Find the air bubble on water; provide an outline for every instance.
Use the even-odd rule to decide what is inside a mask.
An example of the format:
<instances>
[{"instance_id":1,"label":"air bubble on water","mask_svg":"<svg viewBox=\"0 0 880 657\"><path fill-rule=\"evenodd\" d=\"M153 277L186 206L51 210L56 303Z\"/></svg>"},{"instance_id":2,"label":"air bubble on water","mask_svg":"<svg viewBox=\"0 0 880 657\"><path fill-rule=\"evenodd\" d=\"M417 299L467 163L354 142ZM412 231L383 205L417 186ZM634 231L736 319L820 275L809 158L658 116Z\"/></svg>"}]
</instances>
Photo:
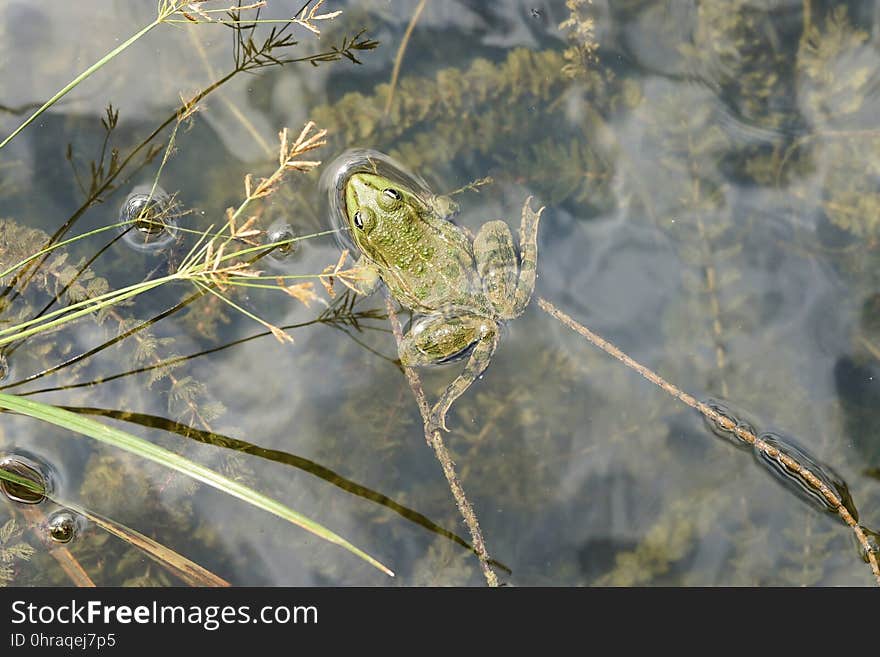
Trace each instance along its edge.
<instances>
[{"instance_id":1,"label":"air bubble on water","mask_svg":"<svg viewBox=\"0 0 880 657\"><path fill-rule=\"evenodd\" d=\"M79 532L82 524L79 516L69 511L64 510L53 513L49 518L47 524L48 533L51 540L57 543L69 543Z\"/></svg>"},{"instance_id":2,"label":"air bubble on water","mask_svg":"<svg viewBox=\"0 0 880 657\"><path fill-rule=\"evenodd\" d=\"M0 456L0 470L17 476L34 484L40 490L33 490L25 484L13 482L6 479L0 479L0 490L12 501L25 504L37 504L46 499L46 494L53 490L51 469L45 464L36 459L20 453L10 453Z\"/></svg>"},{"instance_id":3,"label":"air bubble on water","mask_svg":"<svg viewBox=\"0 0 880 657\"><path fill-rule=\"evenodd\" d=\"M120 227L125 243L138 251L153 253L160 252L174 242L178 234L177 225L178 214L175 210L173 201L169 195L160 188L149 185L137 185L126 198L120 210L120 221L129 223Z\"/></svg>"},{"instance_id":4,"label":"air bubble on water","mask_svg":"<svg viewBox=\"0 0 880 657\"><path fill-rule=\"evenodd\" d=\"M359 251L351 236L346 216L345 199L345 186L351 176L357 173L373 173L384 177L415 194L427 204L434 196L425 180L409 171L401 164L383 153L368 149L351 149L344 152L325 168L319 182L319 187L328 204L329 224L339 231L334 235L341 249L347 249L354 255Z\"/></svg>"},{"instance_id":5,"label":"air bubble on water","mask_svg":"<svg viewBox=\"0 0 880 657\"><path fill-rule=\"evenodd\" d=\"M717 436L739 448L750 448L751 444L741 438L733 428L734 426L747 431L756 436L754 426L751 422L744 418L741 412L733 410L728 403L714 398L705 399L704 404L716 412L720 417L718 421L704 415L704 421L709 429ZM721 423L721 418L726 418L729 422L730 429Z\"/></svg>"},{"instance_id":6,"label":"air bubble on water","mask_svg":"<svg viewBox=\"0 0 880 657\"><path fill-rule=\"evenodd\" d=\"M857 521L858 513L846 483L840 475L829 466L822 463L792 439L775 432L766 432L759 436L760 441L786 455L812 474L837 495L842 504ZM785 464L779 456L774 457L758 447L756 442L754 453L757 462L761 465L785 488L817 509L836 514L838 509L809 481L801 473Z\"/></svg>"},{"instance_id":7,"label":"air bubble on water","mask_svg":"<svg viewBox=\"0 0 880 657\"><path fill-rule=\"evenodd\" d=\"M277 220L268 228L266 242L272 244L294 239L296 236L290 224L281 220ZM273 250L272 255L277 257L278 255L285 256L294 253L296 249L296 242L283 243L278 245Z\"/></svg>"},{"instance_id":8,"label":"air bubble on water","mask_svg":"<svg viewBox=\"0 0 880 657\"><path fill-rule=\"evenodd\" d=\"M273 247L266 255L264 259L267 263L283 268L299 250L299 242L292 241L285 244L280 244ZM291 225L283 219L278 219L272 222L266 232L264 243L267 245L294 239L298 236Z\"/></svg>"}]
</instances>

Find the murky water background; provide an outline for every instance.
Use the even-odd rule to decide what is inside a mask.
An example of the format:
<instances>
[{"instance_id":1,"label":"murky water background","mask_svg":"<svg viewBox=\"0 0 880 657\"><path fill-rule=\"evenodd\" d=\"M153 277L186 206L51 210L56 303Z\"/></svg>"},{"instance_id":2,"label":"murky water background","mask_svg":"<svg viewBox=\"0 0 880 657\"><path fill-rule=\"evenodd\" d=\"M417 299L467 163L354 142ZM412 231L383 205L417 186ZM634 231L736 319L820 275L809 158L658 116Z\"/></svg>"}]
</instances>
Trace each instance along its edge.
<instances>
[{"instance_id":1,"label":"murky water background","mask_svg":"<svg viewBox=\"0 0 880 657\"><path fill-rule=\"evenodd\" d=\"M323 162L354 146L387 152L443 193L490 175L495 183L458 196L461 223L475 230L485 221L503 217L515 230L523 202L531 193L547 207L540 230L537 292L695 397L723 399L762 431L783 432L845 479L865 527L880 527L880 125L880 5L870 1L597 2L574 13L596 19L596 61L563 55L579 44L565 2L480 2L428 0L409 41L390 119L381 121L396 51L418 2L328 2L326 10L344 9L318 39L299 28L293 57L318 52L363 29L382 44L353 63L295 64L237 76L205 99L159 181L187 210L182 226L205 229L243 198L243 174L272 171L278 129L312 120L331 131ZM87 320L10 352L4 390L65 406L135 414L117 425L249 483L338 532L397 571L392 581L355 558L267 514L80 437L9 413L0 417L0 451L23 450L52 464L61 496L150 536L238 585L481 585L477 560L450 535L470 541L433 452L424 443L416 402L399 368L381 294L357 300L347 319L292 328L293 346L265 336L184 362L154 382L155 369L88 386L73 386L263 333L262 326L205 298L153 325L150 343L130 338L72 366L20 386L7 386L116 336L122 322L151 318L191 293L182 284L143 296L105 324ZM873 580L844 524L799 500L745 453L713 435L701 418L552 319L534 304L510 325L488 371L452 408L446 440L503 581L516 585L870 585ZM105 136L99 120L109 102L120 112L110 143L125 154L164 121L181 101L232 69L232 32L218 25L160 26L74 91L0 152L0 217L53 234L85 200L66 156L69 143L85 188ZM154 3L91 1L45 6L22 0L0 0L0 134L7 135L24 116L10 112L46 98L153 17ZM67 547L99 585L177 583L140 553L90 524ZM293 175L263 210L261 226L289 224L298 235L330 227L314 175ZM154 255L116 241L89 265L115 288L166 272L183 253ZM309 323L327 310L320 302L308 307L281 293L257 290L234 299L277 326ZM116 221L128 193L155 177L161 154L77 216L73 235ZM306 241L271 271L316 274L339 259L337 242L329 236ZM38 548L32 562L15 561L13 583L21 586L70 583L32 532L19 537ZM431 400L451 381L460 364L421 371ZM184 437L184 426L237 439L238 451ZM71 262L94 256L110 240L106 235L71 246ZM39 309L49 298L36 285L18 300ZM300 4L275 0L263 17L287 15ZM0 523L19 516L12 503L3 502Z\"/></svg>"}]
</instances>

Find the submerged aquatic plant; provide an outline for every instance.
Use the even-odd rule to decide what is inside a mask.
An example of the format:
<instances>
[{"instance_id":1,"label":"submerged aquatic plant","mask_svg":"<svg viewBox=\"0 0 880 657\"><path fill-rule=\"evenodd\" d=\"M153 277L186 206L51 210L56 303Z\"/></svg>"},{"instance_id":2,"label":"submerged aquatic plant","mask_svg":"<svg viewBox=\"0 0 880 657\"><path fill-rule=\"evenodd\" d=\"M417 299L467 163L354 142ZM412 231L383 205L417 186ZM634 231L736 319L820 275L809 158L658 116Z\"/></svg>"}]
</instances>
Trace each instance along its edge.
<instances>
[{"instance_id":1,"label":"submerged aquatic plant","mask_svg":"<svg viewBox=\"0 0 880 657\"><path fill-rule=\"evenodd\" d=\"M265 326L281 341L293 341L288 334L231 301L223 292L233 285L252 285L251 281L264 279L243 256L261 252L278 245L256 243L251 239L261 233L252 227L256 220L255 215L238 224L255 201L268 197L278 186L286 174L292 171L307 171L318 165L319 161L302 159L304 155L324 144L325 131L314 132L314 123L308 123L294 140L289 140L286 128L280 134L278 166L272 174L255 182L249 173L244 182L245 198L237 208L228 210L225 224L218 231L202 233L177 270L167 276L142 282L117 291L111 291L86 298L32 320L20 322L0 331L0 346L56 329L84 316L105 310L162 285L174 282L189 282ZM158 462L278 515L352 551L390 575L390 570L323 527L275 501L220 475L140 439L60 409L0 393L0 406L44 420L133 452L142 457ZM26 259L2 271L1 279L27 263ZM150 204L144 203L138 216L128 218L131 223L148 220L141 215ZM277 287L294 296L290 286L282 281ZM226 247L241 242L252 242L245 248ZM300 238L289 238L282 241L288 243Z\"/></svg>"},{"instance_id":2,"label":"submerged aquatic plant","mask_svg":"<svg viewBox=\"0 0 880 657\"><path fill-rule=\"evenodd\" d=\"M0 345L5 359L10 347L45 333L58 331L85 317L116 318L124 335L136 334L116 310L141 294L168 284L185 281L266 326L280 340L291 341L289 335L232 301L225 293L232 286L270 287L255 282L265 278L251 264L274 248L286 246L311 236L286 236L274 243L256 240L264 232L254 227L258 214L251 214L254 203L270 196L288 173L309 171L321 163L302 156L323 145L324 132L309 121L295 139L289 139L287 129L281 130L278 166L269 176L255 180L250 174L244 178L245 198L237 208L230 208L220 228L198 231L169 225L173 204L163 197L158 182L171 155L179 128L192 117L200 100L236 73L303 60L315 65L345 59L359 63L354 53L375 48L376 42L363 37L363 32L324 52L296 59L274 53L298 44L287 31L295 24L319 35L318 22L335 18L340 12L318 13L323 0L306 3L292 19L280 22L263 42L254 42L255 27L266 20L242 21L240 12L265 7L265 1L218 10L205 7L210 3L183 3L162 0L156 20L77 77L42 106L0 144L5 145L59 99L156 26L179 14L189 23L214 22L230 26L236 31L235 70L184 102L173 118L174 128L165 148L149 147L141 167L165 150L152 186L130 196L123 205L121 222L62 241L58 240L87 207L114 188L115 181L134 156L170 122L166 122L123 159L114 147L107 156L111 135L117 127L119 115L110 105L101 121L105 134L99 158L90 165L91 182L86 186L79 175L72 148L68 145L67 158L87 203L51 238L41 231L32 231L32 239L20 239L22 232L14 222L3 222L4 239L16 247L0 251L0 281L6 284L4 304L12 304L24 288L18 284L26 269L32 270L24 284L36 281L40 287L55 290L53 302L27 320L31 309L19 303L19 316L1 326ZM52 406L3 393L3 408L21 412L128 450L207 483L280 516L351 550L388 574L393 573L362 551L297 512L250 488L131 435ZM67 256L62 247L116 228L126 235L135 230L146 236L145 245L157 235L167 235L173 242L177 232L194 234L198 237L180 264L168 274L112 291L104 279L95 278L86 262L65 268ZM277 276L276 288L307 303L316 298L308 283L293 284ZM173 383L171 398L179 397L192 407L191 385L189 378L177 379L166 370ZM156 341L148 334L137 335L139 359L154 357ZM183 10L184 4L195 11L201 20ZM50 309L66 295L68 303ZM195 414L205 423L205 408ZM213 18L218 12L228 16L230 20ZM157 550L140 540L140 548ZM125 534L135 543L136 534ZM311 277L323 281L323 273Z\"/></svg>"},{"instance_id":3,"label":"submerged aquatic plant","mask_svg":"<svg viewBox=\"0 0 880 657\"><path fill-rule=\"evenodd\" d=\"M0 528L0 586L4 586L14 581L14 566L16 561L30 561L36 550L26 542L19 540L22 531L14 519L9 519Z\"/></svg>"},{"instance_id":4,"label":"submerged aquatic plant","mask_svg":"<svg viewBox=\"0 0 880 657\"><path fill-rule=\"evenodd\" d=\"M242 20L241 11L258 10L267 4L266 0L231 7L209 8L213 0L194 3L183 0L158 0L156 18L78 75L49 99L24 121L8 136L0 142L0 150L42 114L85 80L98 71L159 25L176 22L189 24L205 22L252 28L259 20L250 21ZM285 27L277 31L274 27L269 38L257 49L249 40L250 49L246 48L244 59L250 62L248 66L255 68L271 63L278 64L285 63L268 55L273 48L281 48L297 44L289 35L284 35ZM315 34L321 35L316 21L332 20L342 12L316 13L325 0L309 0L291 19L279 22L288 25L296 24L304 27ZM336 59L345 55L350 46L335 51ZM228 15L229 20L212 18L212 14ZM195 18L184 9L189 7L201 18ZM331 54L319 61L335 61Z\"/></svg>"},{"instance_id":5,"label":"submerged aquatic plant","mask_svg":"<svg viewBox=\"0 0 880 657\"><path fill-rule=\"evenodd\" d=\"M595 21L591 13L592 0L566 0L566 6L569 11L569 17L559 24L559 29L568 32L568 40L573 44L563 52L563 57L567 63L561 70L565 75L573 78L583 75L589 75L597 61L597 53L599 46L596 40L595 29Z\"/></svg>"},{"instance_id":6,"label":"submerged aquatic plant","mask_svg":"<svg viewBox=\"0 0 880 657\"><path fill-rule=\"evenodd\" d=\"M814 1L767 10L749 2L689 4L682 26L657 25L658 39L672 34L665 60L645 76L636 55L622 47L603 65L596 59L596 22L607 19L585 0L567 0L568 17L541 47L500 53L487 47L472 61L444 61L408 76L406 39L429 20L425 1L415 6L387 84L346 94L308 112L328 132L328 151L358 146L385 149L432 180L453 184L491 173L498 184L487 192L496 201L499 187L525 184L562 212L550 220L572 233L611 215L620 228L647 227L653 246L668 250L680 288L651 324L651 336L665 349L658 366L663 378L631 361L622 360L708 420L708 430L724 439L681 447L681 412L632 388L618 361L603 362L572 342L562 348L527 345L540 365L510 367L503 390L482 384L455 408L462 427L443 458L448 483L464 478L477 510L460 494L486 581L497 580L481 531L497 556L521 537L519 527L507 538L500 522L476 523L478 508L504 491L505 511L525 513L559 533L551 486L587 467L616 467L638 497L648 491L647 520L609 548L607 564L598 557L602 538L566 536L553 543L539 530L543 550L580 550L581 572L576 559L559 559L537 576L569 583L633 584L702 582L709 569L688 559L708 534L728 543L717 565L727 582L813 584L825 582L844 533L853 535L876 578L876 535L859 522L870 522L877 494L849 476L862 520L837 469L845 457L825 434L807 449L773 434L727 402L731 398L758 416L786 417L816 403L792 367L766 373L762 356L741 348L762 339L770 300L749 284L771 254L745 238L750 227L769 225L779 207L802 220L820 212L817 228L769 236L786 253L823 254L844 272L864 300L877 293L876 130L870 122L874 81L870 33L841 6L824 13ZM355 310L355 295L336 290L359 276L345 257L308 277L291 266L263 273L259 258L272 248L292 245L302 225L277 233L264 230L260 203L280 186L268 178L245 178L245 207L231 210L217 231L177 234L201 242L159 279L188 270L185 295L180 303L144 321L116 302L95 312L86 302L113 293L105 280L57 248L34 257L33 281L71 306L82 301L83 318L111 317L118 327L111 340L130 348L135 360L130 370L77 380L84 389L139 371L164 388L175 433L208 439L220 410L210 398L209 382L175 370L185 359L153 327L154 318L185 310L193 333L219 351L240 341L214 346L218 326L243 312L285 343L294 329L262 316L245 293L277 290L320 313L314 320L346 332L385 367L387 345L360 331L370 318L380 327L388 312ZM402 400L376 409L374 389L345 401L334 426L359 425L357 450L381 454L381 481L406 480L405 474L384 466L386 454L409 449L404 439L419 423L407 409L405 385ZM221 24L236 30L235 71L244 72L293 60L282 51L295 43L281 28L261 37L260 20L227 15L209 3L192 3L170 21L179 26ZM105 140L91 167L76 166L77 186L90 202L106 198L137 164L112 150L118 116L109 110ZM812 503L798 517L768 520L736 477L751 469L770 473L788 490ZM673 22L682 18L667 2L653 1L610 5L611 36L634 17ZM355 60L376 43L357 34L307 61ZM860 326L852 337L855 356L868 373L878 360L874 333ZM299 189L283 202L299 216L325 223L312 192ZM571 513L588 514L611 494L595 475ZM0 329L34 320L35 309L15 298ZM138 150L147 164L174 156L171 142ZM441 567L445 545L431 544L419 567ZM466 581L465 565L456 562L453 572L431 573L434 581ZM576 331L590 331L545 301L542 308ZM165 582L153 572L125 570L125 581ZM313 25L325 10L318 1L296 17ZM747 207L744 187L756 190L766 214ZM564 267L562 279L578 293L577 266ZM424 493L430 486L400 483L400 495ZM138 218L147 233L161 230L160 219ZM27 330L66 317L44 313ZM44 235L14 263L43 250ZM839 518L849 531L821 524L827 517ZM663 491L664 478L687 483ZM548 234L548 246L559 246L559 235ZM80 364L91 356L78 353L70 358ZM69 389L59 384L30 393ZM369 458L350 460L380 469ZM338 450L338 437L321 447ZM57 371L54 365L26 379ZM257 12L260 2L238 8Z\"/></svg>"}]
</instances>

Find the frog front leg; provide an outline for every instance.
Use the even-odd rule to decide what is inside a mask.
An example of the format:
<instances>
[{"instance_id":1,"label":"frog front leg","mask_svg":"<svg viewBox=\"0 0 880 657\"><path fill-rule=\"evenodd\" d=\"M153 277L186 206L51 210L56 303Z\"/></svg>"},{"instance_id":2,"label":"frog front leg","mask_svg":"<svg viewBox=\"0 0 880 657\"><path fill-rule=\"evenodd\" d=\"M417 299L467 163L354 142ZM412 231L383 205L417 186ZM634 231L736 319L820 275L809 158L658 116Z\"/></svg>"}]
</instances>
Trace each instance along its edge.
<instances>
[{"instance_id":1,"label":"frog front leg","mask_svg":"<svg viewBox=\"0 0 880 657\"><path fill-rule=\"evenodd\" d=\"M431 315L417 321L401 341L399 348L399 357L404 366L421 366L451 361L469 354L465 368L449 386L431 410L425 427L431 432L441 429L448 431L445 422L446 413L454 401L465 392L487 367L498 343L499 327L495 320L485 317L466 313L451 317L443 315Z\"/></svg>"},{"instance_id":2,"label":"frog front leg","mask_svg":"<svg viewBox=\"0 0 880 657\"><path fill-rule=\"evenodd\" d=\"M381 279L377 268L365 256L361 256L355 263L354 267L357 271L357 278L341 279L344 284L359 294L367 296L373 293L376 289Z\"/></svg>"}]
</instances>

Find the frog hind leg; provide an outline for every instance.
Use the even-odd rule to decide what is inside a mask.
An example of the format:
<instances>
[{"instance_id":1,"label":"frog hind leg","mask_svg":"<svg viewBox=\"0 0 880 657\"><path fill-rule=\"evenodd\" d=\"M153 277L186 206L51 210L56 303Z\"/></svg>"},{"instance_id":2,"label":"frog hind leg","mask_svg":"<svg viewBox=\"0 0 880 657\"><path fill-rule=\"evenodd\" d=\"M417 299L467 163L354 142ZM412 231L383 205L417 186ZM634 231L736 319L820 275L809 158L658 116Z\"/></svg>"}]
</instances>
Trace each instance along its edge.
<instances>
[{"instance_id":1,"label":"frog hind leg","mask_svg":"<svg viewBox=\"0 0 880 657\"><path fill-rule=\"evenodd\" d=\"M528 196L524 203L519 234L520 251L519 275L511 312L513 317L521 315L529 303L535 286L537 262L537 234L540 217L544 210L544 205L535 212L531 207L532 196Z\"/></svg>"},{"instance_id":2,"label":"frog hind leg","mask_svg":"<svg viewBox=\"0 0 880 657\"><path fill-rule=\"evenodd\" d=\"M504 320L512 316L518 273L517 256L510 229L504 221L497 220L485 223L480 229L473 242L473 246L479 278L482 282L483 292L497 315Z\"/></svg>"},{"instance_id":3,"label":"frog hind leg","mask_svg":"<svg viewBox=\"0 0 880 657\"><path fill-rule=\"evenodd\" d=\"M431 411L426 423L427 431L432 432L440 429L448 431L445 421L446 414L451 406L487 368L498 342L499 327L494 320L477 315L464 314L451 317L440 315L432 315L419 320L403 338L398 349L401 363L406 366L420 366L447 362L462 353L469 353L464 369L446 389Z\"/></svg>"},{"instance_id":4,"label":"frog hind leg","mask_svg":"<svg viewBox=\"0 0 880 657\"><path fill-rule=\"evenodd\" d=\"M520 254L518 262L510 230L504 221L492 221L483 226L474 241L474 249L479 275L483 282L484 292L500 319L512 319L521 315L530 301L535 285L537 259L537 230L543 207L536 211L531 209L531 196L526 199L523 209L520 230Z\"/></svg>"}]
</instances>

